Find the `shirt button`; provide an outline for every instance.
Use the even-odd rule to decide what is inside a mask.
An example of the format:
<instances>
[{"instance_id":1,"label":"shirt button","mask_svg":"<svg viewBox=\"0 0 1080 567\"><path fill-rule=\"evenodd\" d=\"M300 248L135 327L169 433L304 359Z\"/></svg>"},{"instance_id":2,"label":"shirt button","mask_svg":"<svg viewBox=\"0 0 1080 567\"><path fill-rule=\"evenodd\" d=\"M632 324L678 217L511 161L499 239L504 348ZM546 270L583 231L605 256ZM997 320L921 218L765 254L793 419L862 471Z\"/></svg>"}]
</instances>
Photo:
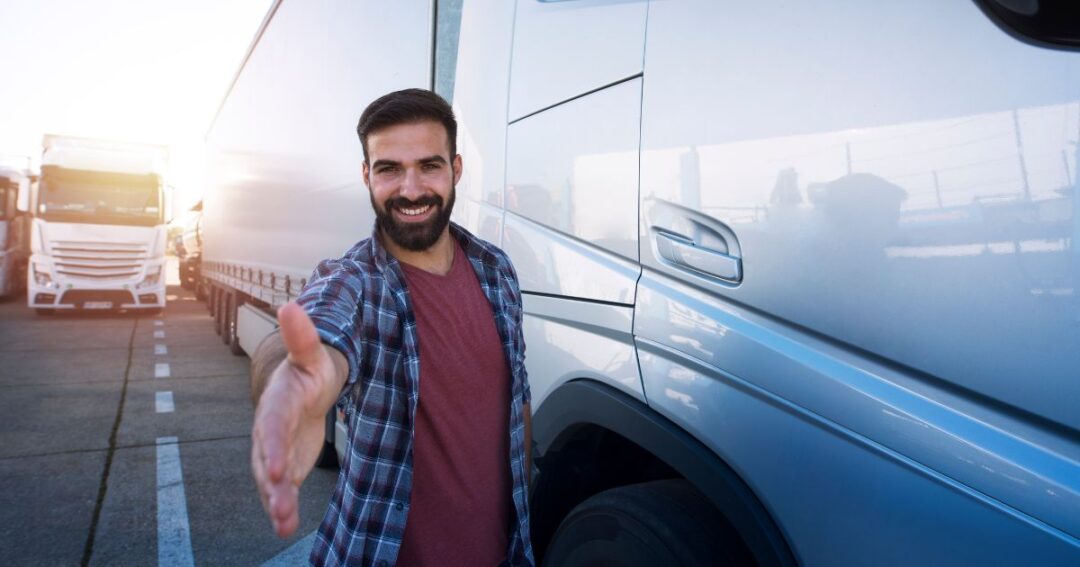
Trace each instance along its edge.
<instances>
[{"instance_id":1,"label":"shirt button","mask_svg":"<svg viewBox=\"0 0 1080 567\"><path fill-rule=\"evenodd\" d=\"M398 511L402 511L404 507L402 503L400 502L399 502L395 504L395 509Z\"/></svg>"}]
</instances>

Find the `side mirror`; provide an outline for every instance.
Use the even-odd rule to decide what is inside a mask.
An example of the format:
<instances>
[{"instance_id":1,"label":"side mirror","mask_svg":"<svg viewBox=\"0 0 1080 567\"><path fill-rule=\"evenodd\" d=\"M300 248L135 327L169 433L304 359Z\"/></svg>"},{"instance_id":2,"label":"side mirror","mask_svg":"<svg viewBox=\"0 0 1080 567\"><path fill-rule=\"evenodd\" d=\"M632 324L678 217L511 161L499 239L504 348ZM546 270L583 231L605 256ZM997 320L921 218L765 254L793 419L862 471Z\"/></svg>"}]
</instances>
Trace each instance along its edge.
<instances>
[{"instance_id":1,"label":"side mirror","mask_svg":"<svg viewBox=\"0 0 1080 567\"><path fill-rule=\"evenodd\" d=\"M1080 51L1080 4L1072 0L975 0L977 4L988 17L1005 32L1022 41L1044 47L1061 48Z\"/></svg>"}]
</instances>

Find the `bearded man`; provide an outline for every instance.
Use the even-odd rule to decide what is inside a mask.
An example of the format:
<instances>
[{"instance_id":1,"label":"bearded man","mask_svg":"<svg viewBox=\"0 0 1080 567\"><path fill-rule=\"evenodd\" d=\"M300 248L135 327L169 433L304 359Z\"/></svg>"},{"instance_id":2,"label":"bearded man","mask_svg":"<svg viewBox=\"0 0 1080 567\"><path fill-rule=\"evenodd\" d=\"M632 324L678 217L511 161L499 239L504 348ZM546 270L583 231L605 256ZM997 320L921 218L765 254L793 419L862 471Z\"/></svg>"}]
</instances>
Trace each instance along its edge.
<instances>
[{"instance_id":1,"label":"bearded man","mask_svg":"<svg viewBox=\"0 0 1080 567\"><path fill-rule=\"evenodd\" d=\"M256 404L251 464L263 505L280 537L293 533L298 525L298 491L322 449L326 413L337 403L347 416L349 444L334 493L308 559L315 565L533 565L526 497L529 465L530 394L524 364L521 297L515 272L506 253L449 221L463 161L456 151L456 122L449 104L430 91L411 89L387 94L365 108L357 127L364 158L362 173L377 217L374 232L337 259L322 261L297 300L278 310L280 330L266 339L256 351L252 365L252 394Z\"/></svg>"}]
</instances>

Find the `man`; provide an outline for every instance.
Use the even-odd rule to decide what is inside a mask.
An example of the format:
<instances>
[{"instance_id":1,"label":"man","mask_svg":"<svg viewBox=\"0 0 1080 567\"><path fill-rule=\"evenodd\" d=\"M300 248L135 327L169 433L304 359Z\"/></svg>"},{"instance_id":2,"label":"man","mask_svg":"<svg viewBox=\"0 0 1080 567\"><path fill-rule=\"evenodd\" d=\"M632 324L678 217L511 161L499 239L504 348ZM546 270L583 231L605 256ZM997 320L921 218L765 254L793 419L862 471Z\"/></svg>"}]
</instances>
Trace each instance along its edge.
<instances>
[{"instance_id":1,"label":"man","mask_svg":"<svg viewBox=\"0 0 1080 567\"><path fill-rule=\"evenodd\" d=\"M313 467L322 445L325 415L339 399L349 426L349 444L332 500L316 537L309 561L317 565L532 565L527 495L530 396L524 365L521 300L515 273L506 254L449 221L463 160L456 153L456 122L449 104L431 92L411 88L381 97L365 109L356 128L365 154L362 172L377 217L374 233L351 248L342 258L322 262L296 302L279 309L280 331L262 342L252 361L252 391L256 406L251 464L264 506L278 535L285 537L297 530L298 488Z\"/></svg>"}]
</instances>

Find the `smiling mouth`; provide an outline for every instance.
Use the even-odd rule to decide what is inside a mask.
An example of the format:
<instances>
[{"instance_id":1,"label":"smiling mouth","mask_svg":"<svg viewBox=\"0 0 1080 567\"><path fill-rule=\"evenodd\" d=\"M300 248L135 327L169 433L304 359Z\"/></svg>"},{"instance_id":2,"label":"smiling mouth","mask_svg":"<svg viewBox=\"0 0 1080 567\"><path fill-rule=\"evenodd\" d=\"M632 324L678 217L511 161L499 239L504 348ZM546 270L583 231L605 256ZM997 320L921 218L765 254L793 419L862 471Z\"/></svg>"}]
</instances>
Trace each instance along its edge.
<instances>
[{"instance_id":1,"label":"smiling mouth","mask_svg":"<svg viewBox=\"0 0 1080 567\"><path fill-rule=\"evenodd\" d=\"M415 217L420 216L429 211L432 207L432 205L425 205L423 206L407 208L397 208L395 209L403 215L409 217Z\"/></svg>"}]
</instances>

